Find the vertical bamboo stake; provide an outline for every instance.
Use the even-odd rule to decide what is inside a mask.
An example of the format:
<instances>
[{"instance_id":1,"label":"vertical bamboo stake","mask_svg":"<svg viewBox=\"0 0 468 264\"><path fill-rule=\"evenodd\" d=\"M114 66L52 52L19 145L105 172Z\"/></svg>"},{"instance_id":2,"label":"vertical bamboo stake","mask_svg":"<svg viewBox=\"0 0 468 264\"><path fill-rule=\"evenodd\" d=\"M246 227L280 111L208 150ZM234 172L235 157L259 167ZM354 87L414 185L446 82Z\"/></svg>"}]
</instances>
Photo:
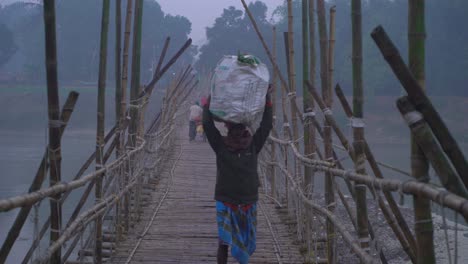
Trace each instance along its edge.
<instances>
[{"instance_id":1,"label":"vertical bamboo stake","mask_svg":"<svg viewBox=\"0 0 468 264\"><path fill-rule=\"evenodd\" d=\"M317 158L316 154L315 133L315 127L311 124L313 124L313 119L315 119L314 104L313 98L307 88L304 91L304 97L307 101L307 110L304 114L305 118L305 124L307 124L308 129L304 129L306 130L308 135L307 142L308 149L307 147L305 154L311 156L311 158ZM315 24L314 20L315 16L315 7L314 0L308 0L308 6L309 40L309 54L310 56L309 79L311 83L315 84L316 59L315 50ZM310 175L309 176L310 181L308 183L309 187L309 195L313 192L314 188L314 177L315 171L311 168L307 167L308 171L306 175ZM306 141L306 138L303 139Z\"/></svg>"},{"instance_id":2,"label":"vertical bamboo stake","mask_svg":"<svg viewBox=\"0 0 468 264\"><path fill-rule=\"evenodd\" d=\"M287 100L287 93L286 95L287 89L283 86L285 85L282 81L281 86L282 84L281 95L281 101L283 121L283 136L285 139L289 139L292 137L291 134L290 125L288 120L287 107L286 108ZM288 207L291 200L289 196L290 194L288 186L288 180L286 176L285 178L285 200L284 202ZM284 161L285 167L288 171L289 167L288 156L288 147L285 145L283 150L285 154L284 157ZM288 41L287 32L284 32L284 41L285 45L286 55L288 54ZM289 73L289 60L286 60L288 71ZM276 63L275 60L274 63Z\"/></svg>"},{"instance_id":3,"label":"vertical bamboo stake","mask_svg":"<svg viewBox=\"0 0 468 264\"><path fill-rule=\"evenodd\" d=\"M277 107L276 107L277 85L277 76L276 71L273 71L272 82L272 87L273 119L273 127L276 128L276 121L277 117L276 113ZM271 172L271 196L276 199L276 166L272 164L270 168ZM277 27L273 26L272 31L273 35L272 44L272 48L273 60L276 61L277 59L276 43L277 33L276 28ZM276 144L272 142L271 147L271 154L272 158L271 160L272 162L276 162Z\"/></svg>"},{"instance_id":4,"label":"vertical bamboo stake","mask_svg":"<svg viewBox=\"0 0 468 264\"><path fill-rule=\"evenodd\" d=\"M302 46L303 76L303 100L304 122L303 128L304 138L304 152L306 156L310 157L311 153L311 140L310 131L312 126L311 121L309 115L311 115L312 109L310 105L310 95L307 88L306 83L309 79L310 75L309 66L309 33L308 26L309 22L308 9L308 0L302 0ZM304 189L307 196L311 195L312 177L313 172L310 167L304 166Z\"/></svg>"},{"instance_id":5,"label":"vertical bamboo stake","mask_svg":"<svg viewBox=\"0 0 468 264\"><path fill-rule=\"evenodd\" d=\"M296 102L296 77L294 57L295 52L294 49L294 40L293 19L292 4L292 0L287 0L288 12L288 46L289 46L288 50L289 72L289 82L290 94L287 95L291 97L292 101ZM293 140L298 140L298 131L297 116L298 114L292 103L290 104L291 112L291 120L293 132ZM299 164L295 158L294 165L295 177L300 178L300 171ZM297 147L298 145L297 141L296 143Z\"/></svg>"},{"instance_id":6,"label":"vertical bamboo stake","mask_svg":"<svg viewBox=\"0 0 468 264\"><path fill-rule=\"evenodd\" d=\"M363 102L362 65L362 25L361 4L361 0L352 0L351 4L352 12L351 16L352 28L352 49L353 81L353 116L352 120L353 134L353 147L355 151L355 169L357 173L366 174L365 167L366 158L364 152L364 134L363 111ZM358 234L361 243L361 247L368 250L369 244L369 235L367 214L366 193L366 185L355 185L356 201L356 207Z\"/></svg>"},{"instance_id":7,"label":"vertical bamboo stake","mask_svg":"<svg viewBox=\"0 0 468 264\"><path fill-rule=\"evenodd\" d=\"M47 83L48 105L49 133L48 155L50 167L50 186L54 185L61 180L61 146L60 129L61 125L59 121L60 110L59 105L59 96L57 72L57 63L55 13L55 0L44 1L44 7L45 43L46 65ZM59 201L61 195L57 195L50 199L51 219L50 243L54 242L60 237L61 217L61 207ZM57 264L61 263L61 249L59 249L51 256L50 263Z\"/></svg>"},{"instance_id":8,"label":"vertical bamboo stake","mask_svg":"<svg viewBox=\"0 0 468 264\"><path fill-rule=\"evenodd\" d=\"M116 152L118 158L121 154L122 149L121 138L122 116L122 88L121 65L121 0L116 0L115 27L115 80L115 94L116 126L116 139L117 143Z\"/></svg>"},{"instance_id":9,"label":"vertical bamboo stake","mask_svg":"<svg viewBox=\"0 0 468 264\"><path fill-rule=\"evenodd\" d=\"M116 0L115 27L115 90L116 128L116 133L115 137L116 143L116 156L117 158L122 154L121 134L123 118L122 107L121 103L122 99L121 68L121 0ZM117 240L118 242L121 238L121 202L119 200L115 208L116 226ZM120 188L121 188L123 183L123 179L119 177L117 180Z\"/></svg>"},{"instance_id":10,"label":"vertical bamboo stake","mask_svg":"<svg viewBox=\"0 0 468 264\"><path fill-rule=\"evenodd\" d=\"M110 3L109 0L104 0L102 8L101 33L100 42L100 61L99 66L98 89L97 121L96 151L96 170L101 169L103 165L104 135L105 125L104 121L105 115L105 92L106 78L107 44L109 17L109 7ZM98 217L96 220L96 228L95 257L95 263L102 263L102 217ZM96 204L102 201L102 180L104 175L102 175L96 179L95 194Z\"/></svg>"},{"instance_id":11,"label":"vertical bamboo stake","mask_svg":"<svg viewBox=\"0 0 468 264\"><path fill-rule=\"evenodd\" d=\"M408 2L409 6L408 11L408 35L409 57L409 66L410 70L421 87L425 88L425 0L413 0ZM415 211L415 231L417 246L417 263L435 263L435 256L433 238L433 228L431 212L431 205L429 200L415 195L413 200ZM413 136L411 138L411 168L413 177L420 182L429 182L429 164L422 151L417 144Z\"/></svg>"},{"instance_id":12,"label":"vertical bamboo stake","mask_svg":"<svg viewBox=\"0 0 468 264\"><path fill-rule=\"evenodd\" d=\"M288 54L287 58L289 62L289 82L290 92L288 95L290 98L290 100L296 102L296 82L295 59L294 38L293 7L292 9L293 1L291 0L287 0L288 14ZM298 124L297 118L299 113L297 112L292 103L291 102L290 106L293 135L292 139L295 143L296 147L300 147L297 141L299 137ZM297 221L298 235L299 239L302 239L302 234L301 209L299 205L299 201L296 197L295 201L296 205L296 215ZM300 163L295 159L293 160L294 172L295 177L297 180L301 179L301 172Z\"/></svg>"},{"instance_id":13,"label":"vertical bamboo stake","mask_svg":"<svg viewBox=\"0 0 468 264\"><path fill-rule=\"evenodd\" d=\"M328 93L330 104L331 106L333 103L333 83L334 63L334 59L335 37L335 18L336 10L335 6L332 6L329 11L330 14L329 19L329 32L328 65L328 84L329 86Z\"/></svg>"},{"instance_id":14,"label":"vertical bamboo stake","mask_svg":"<svg viewBox=\"0 0 468 264\"><path fill-rule=\"evenodd\" d=\"M317 9L318 23L320 42L320 70L322 90L322 96L328 109L331 107L331 101L328 82L328 58L328 45L325 10L325 5L324 0L317 0ZM335 232L333 224L331 221L327 220L326 224L327 230L327 253L328 263L335 263L336 259L335 254ZM326 172L325 183L325 201L329 210L334 213L334 204L335 202L333 180L332 175ZM332 137L331 128L327 121L325 121L323 130L324 138L325 158L328 160L333 159L333 152L331 138Z\"/></svg>"},{"instance_id":15,"label":"vertical bamboo stake","mask_svg":"<svg viewBox=\"0 0 468 264\"><path fill-rule=\"evenodd\" d=\"M314 123L315 119L314 104L314 100L307 88L304 92L304 97L307 101L307 105L306 112L304 112L304 127L308 127L303 129L305 134L307 130L308 138L304 137L304 141L307 142L307 147L305 150L305 154L309 156L313 159L318 159L315 137L316 133ZM315 4L314 0L308 0L309 45L310 66L309 69L309 81L315 85L316 62L315 45ZM309 209L307 218L309 221L306 227L306 233L308 241L307 245L308 253L308 257L312 258L313 254L312 235L314 232L315 225L313 211ZM308 184L307 194L310 199L314 190L315 176L315 170L311 168L307 167L305 171L306 179L309 178Z\"/></svg>"},{"instance_id":16,"label":"vertical bamboo stake","mask_svg":"<svg viewBox=\"0 0 468 264\"><path fill-rule=\"evenodd\" d=\"M139 99L140 89L140 70L141 48L141 36L143 8L143 0L135 0L134 12L132 57L132 73L131 78L130 101L130 122L128 138L128 144L131 149L135 148L137 143L137 139L139 115L139 111L142 103ZM135 194L134 212L138 219L139 210L135 210L138 206L140 201L140 178L138 178L134 193Z\"/></svg>"},{"instance_id":17,"label":"vertical bamboo stake","mask_svg":"<svg viewBox=\"0 0 468 264\"><path fill-rule=\"evenodd\" d=\"M127 2L125 23L124 44L123 50L122 73L122 80L121 87L122 85L121 109L122 113L121 118L122 118L121 122L122 126L126 117L125 115L126 111L126 98L128 75L128 56L129 52L131 27L133 0L128 0ZM129 196L128 191L124 197L123 205L124 231L128 233L129 227L129 200ZM124 169L123 182L125 186L128 184L128 174L126 174L127 169ZM121 132L121 138L120 142L122 146L120 147L123 149L125 138L124 140L125 133L124 129Z\"/></svg>"}]
</instances>

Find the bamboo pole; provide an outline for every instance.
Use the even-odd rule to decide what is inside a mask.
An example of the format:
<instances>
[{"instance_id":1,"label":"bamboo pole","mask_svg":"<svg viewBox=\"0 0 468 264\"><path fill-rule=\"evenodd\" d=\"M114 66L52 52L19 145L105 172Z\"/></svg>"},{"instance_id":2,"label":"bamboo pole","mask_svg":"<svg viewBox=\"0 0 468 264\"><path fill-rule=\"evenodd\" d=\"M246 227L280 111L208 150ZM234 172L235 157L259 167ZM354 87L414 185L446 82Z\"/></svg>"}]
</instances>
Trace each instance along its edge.
<instances>
[{"instance_id":1,"label":"bamboo pole","mask_svg":"<svg viewBox=\"0 0 468 264\"><path fill-rule=\"evenodd\" d=\"M130 101L130 123L128 135L128 146L131 150L136 147L137 143L138 126L141 107L143 98L138 96L141 93L140 78L141 44L142 23L143 7L143 0L135 0L134 11L132 57L132 73L131 78ZM135 187L133 193L136 199L138 205L140 201L140 182L138 182ZM138 206L134 208L134 213L137 221L140 213Z\"/></svg>"},{"instance_id":2,"label":"bamboo pole","mask_svg":"<svg viewBox=\"0 0 468 264\"><path fill-rule=\"evenodd\" d=\"M315 129L313 125L315 118L314 106L314 101L307 88L304 91L304 96L307 100L307 107L308 111L304 113L305 118L304 120L307 125L308 129L306 130L308 135L307 142L308 148L305 153L309 155L313 158L316 158L315 152L317 147L315 141L316 133ZM309 45L310 65L309 78L308 78L311 83L315 84L316 63L315 40L315 7L314 0L308 0L309 34ZM310 175L310 182L308 182L309 186L310 196L314 189L314 176L315 172L309 168L306 169L311 171L308 171L306 175ZM306 141L306 138L303 139Z\"/></svg>"},{"instance_id":3,"label":"bamboo pole","mask_svg":"<svg viewBox=\"0 0 468 264\"><path fill-rule=\"evenodd\" d=\"M337 7L333 6L329 9L329 31L328 52L328 58L327 56L328 61L327 65L328 69L328 77L327 82L329 86L328 90L328 95L330 103L328 104L333 105L333 89L334 59L335 55L334 53L336 40L335 39L335 22L336 8Z\"/></svg>"},{"instance_id":4,"label":"bamboo pole","mask_svg":"<svg viewBox=\"0 0 468 264\"><path fill-rule=\"evenodd\" d=\"M284 123L283 128L284 138L288 140L290 140L294 138L294 133L288 118L286 104L288 96L285 91L282 95L284 97L285 107L283 110L286 117L287 122ZM292 75L290 75L291 70L290 69L290 65L291 61L289 59L289 32L283 32L284 39L285 53L286 59L288 78ZM293 200L290 192L288 186L288 182L286 182L287 198L287 205L289 209L291 209ZM286 169L289 169L289 164L288 155L286 155L285 158L285 163ZM290 112L291 116L294 113ZM288 151L286 148L286 153L288 153ZM296 143L295 146L297 148ZM294 165L297 163L293 163Z\"/></svg>"},{"instance_id":5,"label":"bamboo pole","mask_svg":"<svg viewBox=\"0 0 468 264\"><path fill-rule=\"evenodd\" d=\"M56 36L55 7L55 0L45 1L43 7L44 13L45 37L46 71L47 81L48 109L49 131L48 155L50 170L50 187L61 181L61 144L59 114L60 116L59 91L57 73L57 59ZM61 195L57 194L50 199L51 221L51 225L50 240L52 244L60 237L61 219L62 214L59 202ZM61 249L58 249L51 257L50 263L55 264L59 264L61 260Z\"/></svg>"},{"instance_id":6,"label":"bamboo pole","mask_svg":"<svg viewBox=\"0 0 468 264\"><path fill-rule=\"evenodd\" d=\"M116 157L118 158L122 153L123 148L123 144L121 144L121 129L122 127L121 122L124 122L124 113L122 110L122 92L123 94L121 67L121 10L121 0L116 0L115 27L115 87L115 96L116 126L117 128L115 141L116 145ZM117 237L118 235L120 241L122 231L121 228L121 210L122 204L119 200L115 210ZM118 179L120 189L123 184L123 178Z\"/></svg>"},{"instance_id":7,"label":"bamboo pole","mask_svg":"<svg viewBox=\"0 0 468 264\"><path fill-rule=\"evenodd\" d=\"M459 175L468 175L468 163L461 150L442 119L423 90L417 79L410 71L401 57L399 52L390 39L383 28L380 26L373 30L371 35L392 70L401 83L403 87L408 93L408 97L418 111L420 111L424 118L430 126L434 134L437 138L444 151L450 159ZM465 186L468 186L468 177L462 177Z\"/></svg>"},{"instance_id":8,"label":"bamboo pole","mask_svg":"<svg viewBox=\"0 0 468 264\"><path fill-rule=\"evenodd\" d=\"M408 43L409 69L420 86L424 91L425 87L425 4L425 0L414 0L408 2ZM435 263L435 258L433 230L431 206L430 202L426 199L415 196L413 200L415 211L415 230L417 245L417 263ZM424 182L429 182L429 166L428 161L418 144L413 134L411 134L411 163L412 175L416 180Z\"/></svg>"},{"instance_id":9,"label":"bamboo pole","mask_svg":"<svg viewBox=\"0 0 468 264\"><path fill-rule=\"evenodd\" d=\"M287 0L288 14L288 33L287 37L288 43L287 55L288 65L289 87L290 91L288 95L290 98L290 100L296 102L296 80L295 61L294 54L295 56L294 43L293 16L292 5L292 0ZM292 140L297 141L299 137L297 117L298 117L298 114L292 103L290 105L292 130L293 134ZM298 163L294 159L294 174L297 179L301 178L301 171ZM297 146L299 145L296 141Z\"/></svg>"},{"instance_id":10,"label":"bamboo pole","mask_svg":"<svg viewBox=\"0 0 468 264\"><path fill-rule=\"evenodd\" d=\"M117 159L121 154L122 150L122 146L120 142L121 132L121 122L123 122L122 114L123 116L122 107L122 88L121 65L121 0L116 0L115 27L115 80L115 99L116 123L117 129L116 133L117 143L116 153Z\"/></svg>"},{"instance_id":11,"label":"bamboo pole","mask_svg":"<svg viewBox=\"0 0 468 264\"><path fill-rule=\"evenodd\" d=\"M26 221L32 207L33 206L26 206L21 208L17 215L13 224L8 232L7 236L4 241L0 250L0 263L4 263L6 260L10 251L19 235ZM62 137L65 129L69 121L74 108L79 96L77 92L74 91L70 92L64 105L62 108L61 113L60 119L62 123L60 130L60 137ZM28 191L30 193L36 191L40 189L44 180L48 170L47 153L48 150L46 149L35 176L32 182Z\"/></svg>"},{"instance_id":12,"label":"bamboo pole","mask_svg":"<svg viewBox=\"0 0 468 264\"><path fill-rule=\"evenodd\" d=\"M133 0L127 0L125 23L124 43L123 50L122 73L122 90L121 107L122 113L126 113L126 99L128 76L128 68L130 40L132 15L133 11L132 9L133 5ZM129 228L129 195L130 194L126 193L123 200L123 218L124 222L123 226L124 232L128 232ZM125 136L125 130L122 129L120 142L122 150L124 148ZM123 175L123 185L128 185L128 176L125 172ZM126 118L126 116L122 114L122 119Z\"/></svg>"},{"instance_id":13,"label":"bamboo pole","mask_svg":"<svg viewBox=\"0 0 468 264\"><path fill-rule=\"evenodd\" d=\"M312 126L309 116L313 110L310 105L310 95L307 88L306 83L309 79L310 70L309 69L309 25L309 15L308 0L302 0L302 46L303 80L302 84L303 98L304 126L303 124L304 148L304 153L308 156L312 155L311 146L311 142L314 140L311 138L310 131ZM312 192L312 183L313 171L305 165L304 167L304 188L305 194L309 197Z\"/></svg>"},{"instance_id":14,"label":"bamboo pole","mask_svg":"<svg viewBox=\"0 0 468 264\"><path fill-rule=\"evenodd\" d=\"M402 97L397 100L397 106L408 125L412 133L412 137L423 153L422 153L427 159L434 169L442 184L447 190L456 194L461 197L468 199L468 192L460 178L453 169L450 163L444 154L442 150L427 124L420 114L409 101L407 97Z\"/></svg>"},{"instance_id":15,"label":"bamboo pole","mask_svg":"<svg viewBox=\"0 0 468 264\"><path fill-rule=\"evenodd\" d=\"M277 91L277 76L276 71L273 71L272 80L272 97L273 109L272 107L273 115L273 127L276 128L277 126L276 122L277 118L277 107L276 103ZM276 187L277 189L276 182L276 169L274 165L270 165L270 172L271 196L275 199L277 198ZM273 60L276 61L277 57L277 50L276 52L277 47L276 43L277 35L276 27L273 25L272 30L273 39L272 37L272 48ZM276 161L277 157L276 150L276 144L271 144L271 156L272 161Z\"/></svg>"},{"instance_id":16,"label":"bamboo pole","mask_svg":"<svg viewBox=\"0 0 468 264\"><path fill-rule=\"evenodd\" d=\"M324 0L317 0L317 8L318 24L320 43L320 71L322 92L322 96L327 108L331 108L331 97L329 91L328 72L327 74L328 66L328 45L327 30ZM333 224L327 219L326 225L327 233L327 259L329 263L336 263L335 248L335 232ZM334 193L333 180L331 174L326 174L325 181L325 202L329 211L334 212L334 206L335 200ZM325 159L329 160L333 159L332 152L332 146L331 137L332 137L330 125L326 120L323 128L324 138Z\"/></svg>"},{"instance_id":17,"label":"bamboo pole","mask_svg":"<svg viewBox=\"0 0 468 264\"><path fill-rule=\"evenodd\" d=\"M411 232L408 225L391 193L387 191L383 191L384 195L393 214L398 224L399 229L403 232L404 238L403 240L399 235L397 228L393 228L393 230L399 239L402 246L413 261L415 261L416 243L414 237ZM364 140L364 147L365 155L374 174L376 178L384 179L383 174L379 167L375 158L370 148L365 139ZM339 100L348 118L352 118L352 111L338 83L335 89L336 93ZM386 217L387 221L392 228L393 226L392 221L388 213L389 217ZM381 206L382 211L385 217L386 210ZM406 249L408 245L409 249Z\"/></svg>"},{"instance_id":18,"label":"bamboo pole","mask_svg":"<svg viewBox=\"0 0 468 264\"><path fill-rule=\"evenodd\" d=\"M132 54L132 73L131 78L130 101L130 122L128 140L128 144L130 148L134 148L136 145L136 135L138 124L138 115L139 103L142 103L138 100L140 85L140 71L141 49L141 36L142 8L143 0L136 0L134 7L133 39Z\"/></svg>"},{"instance_id":19,"label":"bamboo pole","mask_svg":"<svg viewBox=\"0 0 468 264\"><path fill-rule=\"evenodd\" d=\"M104 139L105 122L104 124L105 112L105 93L106 77L107 55L107 41L108 35L109 13L110 0L104 0L102 7L101 33L100 44L100 60L99 67L98 90L97 120L96 150L96 170L102 169L103 165ZM97 217L96 219L95 263L102 263L102 217ZM95 191L95 195L96 203L100 203L102 198L102 179L105 174L101 174L96 180Z\"/></svg>"},{"instance_id":20,"label":"bamboo pole","mask_svg":"<svg viewBox=\"0 0 468 264\"><path fill-rule=\"evenodd\" d=\"M167 50L169 46L171 38L169 37L167 37L164 44L163 48L160 55L156 70L155 70L154 74L157 76L161 70L162 64L164 60L167 53Z\"/></svg>"},{"instance_id":21,"label":"bamboo pole","mask_svg":"<svg viewBox=\"0 0 468 264\"><path fill-rule=\"evenodd\" d=\"M363 143L364 137L364 123L363 118L364 112L363 108L364 98L362 78L362 65L363 61L362 54L362 25L361 4L361 0L352 0L351 4L352 40L353 96L353 116L352 120L353 136L353 146L355 153L354 165L356 173L366 174L365 165L366 158L364 152L364 147ZM367 210L366 187L365 185L355 185L356 201L356 212L358 219L357 223L358 229L358 236L361 242L361 247L368 252L369 248L368 219Z\"/></svg>"}]
</instances>

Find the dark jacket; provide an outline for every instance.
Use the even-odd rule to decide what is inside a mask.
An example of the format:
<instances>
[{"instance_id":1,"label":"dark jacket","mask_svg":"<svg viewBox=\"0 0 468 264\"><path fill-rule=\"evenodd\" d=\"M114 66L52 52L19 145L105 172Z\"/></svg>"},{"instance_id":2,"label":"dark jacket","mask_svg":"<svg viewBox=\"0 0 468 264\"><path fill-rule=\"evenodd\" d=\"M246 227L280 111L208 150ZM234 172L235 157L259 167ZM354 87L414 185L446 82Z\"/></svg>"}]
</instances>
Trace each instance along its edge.
<instances>
[{"instance_id":1,"label":"dark jacket","mask_svg":"<svg viewBox=\"0 0 468 264\"><path fill-rule=\"evenodd\" d=\"M252 142L247 149L234 152L228 150L223 141L221 134L215 126L212 115L207 106L203 106L203 126L209 143L216 154L217 174L215 193L215 200L235 204L248 204L256 202L258 198L259 177L257 171L257 156L264 144L272 128L272 110L271 105L267 103L260 126L253 136Z\"/></svg>"}]
</instances>

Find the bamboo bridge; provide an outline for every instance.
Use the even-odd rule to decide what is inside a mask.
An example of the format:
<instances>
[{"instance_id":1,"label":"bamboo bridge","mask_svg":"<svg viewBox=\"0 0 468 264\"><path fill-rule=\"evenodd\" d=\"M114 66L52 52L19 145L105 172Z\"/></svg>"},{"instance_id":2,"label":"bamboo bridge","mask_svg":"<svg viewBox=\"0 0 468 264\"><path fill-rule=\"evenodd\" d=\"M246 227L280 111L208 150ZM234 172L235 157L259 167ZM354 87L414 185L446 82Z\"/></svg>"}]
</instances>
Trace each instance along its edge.
<instances>
[{"instance_id":1,"label":"bamboo bridge","mask_svg":"<svg viewBox=\"0 0 468 264\"><path fill-rule=\"evenodd\" d=\"M116 89L116 125L104 135L104 107L106 46L107 36L101 37L101 59L99 81L96 152L92 153L71 181L62 182L60 167L60 139L71 119L79 94L71 92L61 110L59 109L56 58L54 1L44 1L49 109L49 144L28 193L0 200L0 213L15 209L19 212L0 250L0 263L12 263L9 256L28 217L34 217L37 227L32 244L24 252L21 263L216 263L217 235L215 204L213 198L216 169L214 154L207 143L201 141L189 142L186 119L189 99L199 97L204 91L189 65L180 70L167 86L160 111L152 118L148 117L147 108L153 91L158 82L190 45L190 39L164 64L170 40L166 40L152 80L141 87L139 80L138 44L133 47L131 91L128 99L122 90ZM434 249L432 216L417 206L412 218L404 214L393 195L411 196L417 204L435 204L468 221L467 162L446 126L382 27L378 27L371 33L374 41L408 94L397 101L397 105L415 140L440 179L442 186L429 183L427 179L399 180L384 175L381 167L392 167L377 160L363 135L362 116L355 115L338 84L334 92L357 133L349 140L336 120L330 104L331 88L323 97L311 82L305 81L306 88L316 104L316 108L306 108L297 101L291 83L284 78L276 62L276 51L268 47L246 5L242 0L245 8L268 56L274 72L273 81L276 96L274 128L259 158L260 194L258 217L257 249L250 263L395 263L395 252L401 256L398 262L426 263L424 255ZM129 45L128 37L124 41L122 70L118 61L116 83L121 87L127 87ZM141 0L135 2L134 44L141 32ZM458 248L457 240L453 243L446 233L448 259L456 263ZM103 0L102 29L108 26L108 0ZM313 188L312 177L325 179L325 190L319 191ZM353 162L354 167L348 169L341 163L343 154ZM50 202L50 212L36 210L39 203ZM72 214L66 220L62 207L73 208ZM50 186L42 186L48 174ZM130 23L125 23L125 33L130 32ZM73 193L80 199L66 199ZM324 141L323 153L317 144ZM311 150L305 141L314 142ZM41 223L39 214L47 216ZM400 169L392 168L394 173L401 173ZM389 241L396 241L391 249ZM389 234L383 237L382 229Z\"/></svg>"}]
</instances>

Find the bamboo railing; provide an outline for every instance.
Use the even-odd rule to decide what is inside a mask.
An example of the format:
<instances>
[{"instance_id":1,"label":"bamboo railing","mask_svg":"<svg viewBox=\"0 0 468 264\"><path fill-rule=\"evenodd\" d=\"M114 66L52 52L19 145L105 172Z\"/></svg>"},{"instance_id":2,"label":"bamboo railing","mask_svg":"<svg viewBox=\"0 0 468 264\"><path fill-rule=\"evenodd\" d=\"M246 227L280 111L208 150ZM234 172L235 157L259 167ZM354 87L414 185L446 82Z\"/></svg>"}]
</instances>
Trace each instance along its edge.
<instances>
[{"instance_id":1,"label":"bamboo railing","mask_svg":"<svg viewBox=\"0 0 468 264\"><path fill-rule=\"evenodd\" d=\"M424 252L423 245L418 243L401 209L394 200L393 194L407 195L427 200L444 208L449 208L468 221L468 201L466 197L466 189L460 176L465 162L463 156L457 155L459 149L428 98L421 92L417 84L381 27L372 32L372 36L396 75L408 92L405 108L399 101L399 107L404 118L408 121L408 113L418 112L416 121L413 117L408 124L415 135L419 135L418 143L427 147L421 148L431 161L445 188L439 188L432 184L412 180L402 181L384 177L381 166L406 176L411 175L402 170L378 161L372 152L363 134L363 100L361 66L362 55L360 39L356 40L356 51L353 57L357 66L356 80L358 89L356 100L356 114L352 111L340 87L336 85L336 94L346 115L358 130L354 138L357 143L352 144L338 124L331 109L332 93L333 53L328 53L327 48L333 48L334 32L330 27L330 39L326 37L323 15L317 10L319 27L322 31L322 71L330 70L328 74L322 72L322 96L312 83L306 81L307 92L318 105L324 125L320 125L319 119L315 114L302 117L295 101L286 95L294 92L283 77L277 65L275 51L272 55L244 0L241 1L272 64L275 74L281 80L281 107L276 109L275 116L282 118L282 127L274 120L274 128L269 138L270 145L259 163L262 167L265 197L274 201L293 218L299 243L303 243L304 263L337 263L343 261L337 253L337 236L340 236L345 243L362 263L387 263L386 253L382 246L386 241L381 241L367 217L368 204L375 202L375 208L385 217L386 223L410 261L414 263L422 263L417 251ZM300 129L305 130L311 122L317 135L312 141L323 140L325 144L325 157L317 147L313 155L301 151L298 147L306 138L295 138L290 128L288 116L304 118ZM319 201L304 190L302 179L296 177L293 165L297 163L312 169L317 177L329 178L325 195L329 198ZM345 151L356 167L353 169L345 169L333 148ZM354 10L352 14L357 34L361 34L360 23L360 0L353 1ZM345 228L348 219L339 218L334 209L343 206L353 229ZM291 65L289 42L291 32L285 32L286 63ZM347 199L339 184L335 183L340 177L345 182L352 199ZM305 227L305 233L298 234L304 229L298 228L305 223L313 226L312 232ZM331 144L331 133L334 133L340 144ZM317 9L323 9L323 1L317 0ZM274 171L273 167L278 168L273 176L264 173ZM329 26L334 27L333 15ZM338 194L339 200L333 200L334 195ZM291 77L291 66L288 65L288 72ZM363 168L370 166L370 173ZM325 42L332 44L326 48ZM372 194L371 200L366 193ZM286 107L288 102L292 108ZM409 102L415 106L409 107ZM435 131L441 126L441 131ZM317 226L322 226L321 232ZM413 223L418 224L416 218Z\"/></svg>"},{"instance_id":2,"label":"bamboo railing","mask_svg":"<svg viewBox=\"0 0 468 264\"><path fill-rule=\"evenodd\" d=\"M104 135L104 98L106 74L107 32L109 21L109 1L104 1L103 6L99 84L98 124L96 149L83 164L71 181L61 182L60 159L60 140L69 122L78 98L78 93L71 91L61 111L59 111L56 54L55 25L55 1L46 1L44 8L44 18L46 29L47 73L49 102L50 136L49 144L28 193L0 200L0 213L17 208L21 208L0 250L0 263L7 262L9 254L15 243L33 207L37 209L42 201L50 201L51 209L41 226L39 222L30 247L26 252L21 263L37 262L42 263L64 263L71 257L76 257L80 261L92 261L100 264L111 254L112 250L123 236L132 232L132 227L138 218L141 205L140 196L145 195L144 184L158 177L157 168L167 163L174 137L174 128L179 120L181 110L185 107L184 103L199 82L188 79L191 75L188 71L184 78L176 78L175 82L179 84L166 90L166 98L177 96L177 100L164 100L163 105L171 107L162 107L145 131L144 118L132 118L129 123L128 117L131 112L137 109L139 115L143 117L154 87L157 83L191 44L190 38L164 65L164 60L169 44L167 37L152 80L140 91L134 92L129 105L125 94L128 76L128 48L132 15L136 21L141 21L141 0L134 1L136 7L132 11L133 1L128 0L127 6L123 57L123 61L116 59L116 115L115 126ZM120 0L115 20L118 33L115 42L116 57L120 59ZM132 74L132 86L139 86L139 66L134 64ZM46 250L40 248L49 229L50 238ZM50 170L50 188L41 186ZM66 219L60 208L71 208L71 215ZM140 38L141 26L136 27L134 38ZM41 210L34 210L34 218L39 220L38 214L46 213ZM87 173L95 159L96 169ZM125 143L125 135L130 135L132 139ZM79 199L67 199L72 194ZM139 56L138 49L132 56ZM129 142L135 143L125 149ZM95 196L90 195L94 189Z\"/></svg>"}]
</instances>

